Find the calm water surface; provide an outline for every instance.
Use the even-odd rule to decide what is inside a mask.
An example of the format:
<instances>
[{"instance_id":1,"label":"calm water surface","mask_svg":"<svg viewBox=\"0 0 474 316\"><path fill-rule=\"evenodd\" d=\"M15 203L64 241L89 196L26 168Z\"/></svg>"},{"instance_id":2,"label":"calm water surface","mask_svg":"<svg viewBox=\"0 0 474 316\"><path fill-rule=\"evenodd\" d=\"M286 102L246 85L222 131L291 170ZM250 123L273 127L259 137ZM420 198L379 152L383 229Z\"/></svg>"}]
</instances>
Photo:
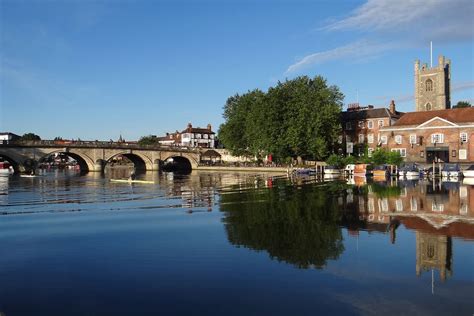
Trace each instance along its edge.
<instances>
[{"instance_id":1,"label":"calm water surface","mask_svg":"<svg viewBox=\"0 0 474 316\"><path fill-rule=\"evenodd\" d=\"M345 181L318 182L314 177L291 179L260 174L194 172L189 175L148 173L138 177L155 182L151 184L112 183L109 175L52 172L36 178L0 177L0 315L304 315L367 314L474 315L474 185L462 182L416 181L378 182L356 179Z\"/></svg>"}]
</instances>

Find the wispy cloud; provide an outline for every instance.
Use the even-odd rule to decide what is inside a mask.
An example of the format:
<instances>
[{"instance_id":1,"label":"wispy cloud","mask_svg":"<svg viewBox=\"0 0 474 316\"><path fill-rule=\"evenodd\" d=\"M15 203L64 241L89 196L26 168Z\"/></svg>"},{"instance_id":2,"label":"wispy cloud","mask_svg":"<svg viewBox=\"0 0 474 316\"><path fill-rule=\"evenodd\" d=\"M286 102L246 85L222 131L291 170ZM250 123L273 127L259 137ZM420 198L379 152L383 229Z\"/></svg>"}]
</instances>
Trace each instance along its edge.
<instances>
[{"instance_id":1,"label":"wispy cloud","mask_svg":"<svg viewBox=\"0 0 474 316\"><path fill-rule=\"evenodd\" d=\"M347 45L335 48L330 50L314 53L306 56L302 58L295 63L289 66L286 73L294 72L306 67L314 65L322 64L327 62L346 58L350 58L354 60L360 60L364 58L368 58L382 53L392 48L393 45L389 43L378 43L365 40L359 40L361 41L354 42Z\"/></svg>"},{"instance_id":2,"label":"wispy cloud","mask_svg":"<svg viewBox=\"0 0 474 316\"><path fill-rule=\"evenodd\" d=\"M333 61L346 59L355 60L374 58L389 50L401 49L415 45L425 45L430 40L441 42L466 41L474 39L474 0L431 0L427 1L411 0L368 0L364 4L357 8L346 17L327 24L321 30L332 32L339 32L346 31L355 32L360 39L333 49L309 54L288 67L286 73L294 72L311 66ZM380 38L390 38L390 42L384 40Z\"/></svg>"},{"instance_id":3,"label":"wispy cloud","mask_svg":"<svg viewBox=\"0 0 474 316\"><path fill-rule=\"evenodd\" d=\"M474 2L471 0L431 0L427 1L411 0L401 0L397 1L389 0L369 0L351 13L348 17L327 25L324 29L335 31L336 30L358 30L373 33L377 32L382 33L402 33L411 37L427 37L434 40L450 41L453 40L469 40L474 38Z\"/></svg>"}]
</instances>

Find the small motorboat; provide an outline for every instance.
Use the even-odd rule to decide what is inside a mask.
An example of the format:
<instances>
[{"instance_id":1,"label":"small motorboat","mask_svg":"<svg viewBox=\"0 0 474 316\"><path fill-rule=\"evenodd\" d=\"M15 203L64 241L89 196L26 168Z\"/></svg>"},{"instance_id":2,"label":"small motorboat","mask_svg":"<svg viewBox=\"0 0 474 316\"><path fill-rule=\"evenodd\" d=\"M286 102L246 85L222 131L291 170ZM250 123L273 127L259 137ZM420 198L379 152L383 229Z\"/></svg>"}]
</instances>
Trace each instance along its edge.
<instances>
[{"instance_id":1,"label":"small motorboat","mask_svg":"<svg viewBox=\"0 0 474 316\"><path fill-rule=\"evenodd\" d=\"M0 176L8 176L13 174L14 172L14 170L10 163L6 161L0 161Z\"/></svg>"},{"instance_id":2,"label":"small motorboat","mask_svg":"<svg viewBox=\"0 0 474 316\"><path fill-rule=\"evenodd\" d=\"M373 172L374 179L385 179L389 174L390 173L389 168L387 165L379 165L374 167Z\"/></svg>"},{"instance_id":3,"label":"small motorboat","mask_svg":"<svg viewBox=\"0 0 474 316\"><path fill-rule=\"evenodd\" d=\"M344 168L344 173L349 176L354 174L355 164L350 164L346 165L345 170Z\"/></svg>"},{"instance_id":4,"label":"small motorboat","mask_svg":"<svg viewBox=\"0 0 474 316\"><path fill-rule=\"evenodd\" d=\"M293 169L293 173L297 175L308 175L315 174L316 172L316 170L312 168L295 168L297 169Z\"/></svg>"},{"instance_id":5,"label":"small motorboat","mask_svg":"<svg viewBox=\"0 0 474 316\"><path fill-rule=\"evenodd\" d=\"M460 168L458 164L446 163L442 166L441 175L444 178L457 178L463 175Z\"/></svg>"},{"instance_id":6,"label":"small motorboat","mask_svg":"<svg viewBox=\"0 0 474 316\"><path fill-rule=\"evenodd\" d=\"M354 176L369 176L373 174L372 171L371 165L365 164L356 164L354 168Z\"/></svg>"},{"instance_id":7,"label":"small motorboat","mask_svg":"<svg viewBox=\"0 0 474 316\"><path fill-rule=\"evenodd\" d=\"M407 164L399 168L398 175L400 177L404 177L408 179L414 179L419 177L420 175L420 170L416 164Z\"/></svg>"},{"instance_id":8,"label":"small motorboat","mask_svg":"<svg viewBox=\"0 0 474 316\"><path fill-rule=\"evenodd\" d=\"M462 172L464 177L467 178L474 178L474 165L472 165L467 168L467 169Z\"/></svg>"},{"instance_id":9,"label":"small motorboat","mask_svg":"<svg viewBox=\"0 0 474 316\"><path fill-rule=\"evenodd\" d=\"M323 171L324 173L324 175L328 175L339 176L341 173L340 169L334 166L325 166Z\"/></svg>"}]
</instances>

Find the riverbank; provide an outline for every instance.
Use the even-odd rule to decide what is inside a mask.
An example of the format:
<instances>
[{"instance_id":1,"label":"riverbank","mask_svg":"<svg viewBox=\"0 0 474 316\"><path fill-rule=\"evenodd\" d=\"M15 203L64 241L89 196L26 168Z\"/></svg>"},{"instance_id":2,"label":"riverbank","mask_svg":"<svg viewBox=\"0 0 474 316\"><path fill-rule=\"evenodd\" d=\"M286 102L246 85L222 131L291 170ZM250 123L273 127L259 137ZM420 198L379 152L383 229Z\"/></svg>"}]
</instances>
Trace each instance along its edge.
<instances>
[{"instance_id":1,"label":"riverbank","mask_svg":"<svg viewBox=\"0 0 474 316\"><path fill-rule=\"evenodd\" d=\"M225 172L229 171L252 172L263 172L281 174L287 174L288 170L287 167L246 167L226 166L199 166L193 170L210 171L218 171Z\"/></svg>"}]
</instances>

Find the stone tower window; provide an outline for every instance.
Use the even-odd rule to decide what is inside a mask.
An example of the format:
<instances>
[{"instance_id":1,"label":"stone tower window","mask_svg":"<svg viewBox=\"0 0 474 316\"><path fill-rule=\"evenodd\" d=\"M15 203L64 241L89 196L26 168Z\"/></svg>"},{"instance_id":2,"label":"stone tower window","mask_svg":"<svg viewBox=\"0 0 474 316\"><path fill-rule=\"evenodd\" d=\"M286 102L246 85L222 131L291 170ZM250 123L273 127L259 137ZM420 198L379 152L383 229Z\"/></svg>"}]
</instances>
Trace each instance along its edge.
<instances>
[{"instance_id":1,"label":"stone tower window","mask_svg":"<svg viewBox=\"0 0 474 316\"><path fill-rule=\"evenodd\" d=\"M425 107L427 111L429 111L433 108L432 107L431 103L427 103Z\"/></svg>"},{"instance_id":2,"label":"stone tower window","mask_svg":"<svg viewBox=\"0 0 474 316\"><path fill-rule=\"evenodd\" d=\"M433 81L431 79L427 79L425 85L427 93L428 92L433 91Z\"/></svg>"}]
</instances>

